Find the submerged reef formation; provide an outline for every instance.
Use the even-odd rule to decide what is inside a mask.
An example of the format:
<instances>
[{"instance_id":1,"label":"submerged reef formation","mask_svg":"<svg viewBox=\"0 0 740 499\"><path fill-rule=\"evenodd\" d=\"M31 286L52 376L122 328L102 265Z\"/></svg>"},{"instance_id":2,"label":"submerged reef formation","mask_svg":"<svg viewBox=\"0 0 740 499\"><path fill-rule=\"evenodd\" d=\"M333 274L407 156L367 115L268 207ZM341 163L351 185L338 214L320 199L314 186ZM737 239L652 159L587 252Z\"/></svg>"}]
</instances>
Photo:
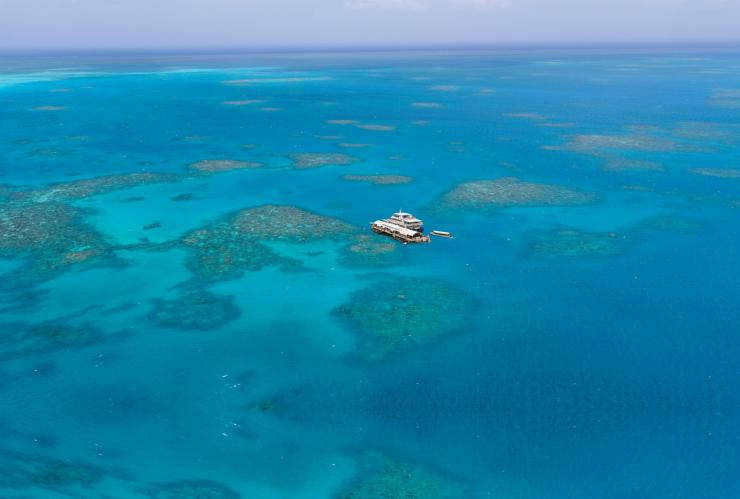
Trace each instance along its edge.
<instances>
[{"instance_id":1,"label":"submerged reef formation","mask_svg":"<svg viewBox=\"0 0 740 499\"><path fill-rule=\"evenodd\" d=\"M219 328L238 318L242 314L239 308L234 302L234 297L217 294L205 291L198 291L185 294L173 300L153 299L153 308L147 317L155 324L162 327L184 330L210 330Z\"/></svg>"},{"instance_id":2,"label":"submerged reef formation","mask_svg":"<svg viewBox=\"0 0 740 499\"><path fill-rule=\"evenodd\" d=\"M697 168L689 170L690 172L698 175L721 178L732 179L740 179L740 169L732 168Z\"/></svg>"},{"instance_id":3,"label":"submerged reef formation","mask_svg":"<svg viewBox=\"0 0 740 499\"><path fill-rule=\"evenodd\" d=\"M112 259L111 247L97 231L83 221L86 210L55 202L33 203L16 202L0 206L0 257L11 258L24 258L27 264L5 277L0 289L5 290L11 287L38 283L54 276L74 266L78 267L83 264L90 264Z\"/></svg>"},{"instance_id":4,"label":"submerged reef formation","mask_svg":"<svg viewBox=\"0 0 740 499\"><path fill-rule=\"evenodd\" d=\"M588 232L571 229L561 229L536 236L527 246L528 256L544 258L580 258L612 256L622 254L630 242L629 234L614 232Z\"/></svg>"},{"instance_id":5,"label":"submerged reef formation","mask_svg":"<svg viewBox=\"0 0 740 499\"><path fill-rule=\"evenodd\" d=\"M288 156L292 160L294 168L299 169L307 169L328 166L341 166L355 164L361 161L360 159L343 153L295 153Z\"/></svg>"},{"instance_id":6,"label":"submerged reef formation","mask_svg":"<svg viewBox=\"0 0 740 499\"><path fill-rule=\"evenodd\" d=\"M669 139L643 133L631 133L610 135L595 134L573 135L566 144L560 146L548 146L546 149L571 151L586 154L600 154L609 150L622 150L652 152L668 152L690 150L696 149Z\"/></svg>"},{"instance_id":7,"label":"submerged reef formation","mask_svg":"<svg viewBox=\"0 0 740 499\"><path fill-rule=\"evenodd\" d=\"M33 108L34 111L61 111L67 109L63 106L48 105L44 105L42 106L38 106Z\"/></svg>"},{"instance_id":8,"label":"submerged reef formation","mask_svg":"<svg viewBox=\"0 0 740 499\"><path fill-rule=\"evenodd\" d=\"M543 115L538 113L526 112L509 112L504 114L505 117L520 119L531 120L543 120L547 118Z\"/></svg>"},{"instance_id":9,"label":"submerged reef formation","mask_svg":"<svg viewBox=\"0 0 740 499\"><path fill-rule=\"evenodd\" d=\"M459 90L460 87L456 85L436 85L429 88L433 91L446 92L453 92Z\"/></svg>"},{"instance_id":10,"label":"submerged reef formation","mask_svg":"<svg viewBox=\"0 0 740 499\"><path fill-rule=\"evenodd\" d=\"M47 458L17 452L2 450L0 454L0 488L11 489L17 489L23 492L23 497L31 497L24 494L31 493L29 489L43 489L48 491L73 497L88 497L92 488L106 476L103 470L88 464ZM42 493L36 490L32 497L45 497L47 493Z\"/></svg>"},{"instance_id":11,"label":"submerged reef formation","mask_svg":"<svg viewBox=\"0 0 740 499\"><path fill-rule=\"evenodd\" d=\"M735 109L740 108L740 89L722 89L715 91L710 100L711 106Z\"/></svg>"},{"instance_id":12,"label":"submerged reef formation","mask_svg":"<svg viewBox=\"0 0 740 499\"><path fill-rule=\"evenodd\" d=\"M342 239L346 236L355 232L356 228L350 224L337 219L317 214L290 205L265 205L244 210L234 214L233 225L240 233L264 240L287 240L297 242L302 242L319 239Z\"/></svg>"},{"instance_id":13,"label":"submerged reef formation","mask_svg":"<svg viewBox=\"0 0 740 499\"><path fill-rule=\"evenodd\" d=\"M391 125L371 124L354 124L353 126L357 128L370 131L374 131L387 132L393 131L397 128Z\"/></svg>"},{"instance_id":14,"label":"submerged reef formation","mask_svg":"<svg viewBox=\"0 0 740 499\"><path fill-rule=\"evenodd\" d=\"M636 230L664 231L686 233L695 232L701 230L702 226L700 222L679 215L663 214L650 217L642 221L636 226Z\"/></svg>"},{"instance_id":15,"label":"submerged reef formation","mask_svg":"<svg viewBox=\"0 0 740 499\"><path fill-rule=\"evenodd\" d=\"M10 359L42 353L52 352L73 347L82 347L91 345L101 341L105 338L101 331L89 324L73 324L62 321L50 321L38 323L15 322L9 323L0 323L0 359Z\"/></svg>"},{"instance_id":16,"label":"submerged reef formation","mask_svg":"<svg viewBox=\"0 0 740 499\"><path fill-rule=\"evenodd\" d=\"M399 185L412 183L414 179L408 176L389 174L379 174L375 175L346 175L342 176L343 180L354 182L364 182L376 185Z\"/></svg>"},{"instance_id":17,"label":"submerged reef formation","mask_svg":"<svg viewBox=\"0 0 740 499\"><path fill-rule=\"evenodd\" d=\"M604 164L603 169L606 171L616 172L629 171L661 171L665 169L658 163L651 161L640 160L617 157L608 158Z\"/></svg>"},{"instance_id":18,"label":"submerged reef formation","mask_svg":"<svg viewBox=\"0 0 740 499\"><path fill-rule=\"evenodd\" d=\"M179 243L190 252L186 261L187 268L199 279L210 280L231 279L241 277L245 271L256 271L268 266L277 266L285 270L297 270L301 268L301 261L279 255L264 243L274 241L301 243L313 240L326 239L342 240L346 239L357 231L355 227L340 220L316 214L293 206L279 205L265 205L247 209L226 216L204 227L195 230L185 235Z\"/></svg>"},{"instance_id":19,"label":"submerged reef formation","mask_svg":"<svg viewBox=\"0 0 740 499\"><path fill-rule=\"evenodd\" d=\"M397 265L401 262L403 256L398 244L389 240L385 237L374 235L360 235L356 237L354 242L344 247L341 252L338 259L338 263L344 267L349 268L376 268L387 267Z\"/></svg>"},{"instance_id":20,"label":"submerged reef formation","mask_svg":"<svg viewBox=\"0 0 740 499\"><path fill-rule=\"evenodd\" d=\"M154 499L240 499L241 495L236 491L224 484L213 480L178 480L180 481L164 482L155 484L145 491L145 496Z\"/></svg>"},{"instance_id":21,"label":"submerged reef formation","mask_svg":"<svg viewBox=\"0 0 740 499\"><path fill-rule=\"evenodd\" d=\"M443 107L441 106L443 105L437 102L416 102L412 103L412 107L423 108L434 109Z\"/></svg>"},{"instance_id":22,"label":"submerged reef formation","mask_svg":"<svg viewBox=\"0 0 740 499\"><path fill-rule=\"evenodd\" d=\"M228 106L234 106L238 107L243 106L247 106L255 104L260 104L266 101L259 99L251 99L249 100L243 100L223 101L221 105Z\"/></svg>"},{"instance_id":23,"label":"submerged reef formation","mask_svg":"<svg viewBox=\"0 0 740 499\"><path fill-rule=\"evenodd\" d=\"M381 498L396 499L462 499L464 495L464 487L459 481L443 473L415 463L391 457L379 451L367 451L360 456L359 467L356 477L344 485L341 490L332 496L336 499L377 499Z\"/></svg>"},{"instance_id":24,"label":"submerged reef formation","mask_svg":"<svg viewBox=\"0 0 740 499\"><path fill-rule=\"evenodd\" d=\"M470 298L467 294L444 281L430 278L394 278L382 279L352 294L349 302L334 308L333 315L359 333L359 354L366 360L376 361L398 352L409 350L428 344L444 336L460 332L468 320L467 315L471 308Z\"/></svg>"},{"instance_id":25,"label":"submerged reef formation","mask_svg":"<svg viewBox=\"0 0 740 499\"><path fill-rule=\"evenodd\" d=\"M137 172L135 173L115 174L68 182L53 184L43 188L17 192L19 197L28 197L31 201L38 202L67 201L85 198L118 190L156 183L169 182L175 182L181 180L181 176L176 174L160 173Z\"/></svg>"},{"instance_id":26,"label":"submerged reef formation","mask_svg":"<svg viewBox=\"0 0 740 499\"><path fill-rule=\"evenodd\" d=\"M234 160L203 160L190 165L189 170L200 173L218 173L232 171L234 170L259 168L265 165L260 163Z\"/></svg>"},{"instance_id":27,"label":"submerged reef formation","mask_svg":"<svg viewBox=\"0 0 740 499\"><path fill-rule=\"evenodd\" d=\"M557 205L584 205L593 203L598 200L598 195L594 193L556 185L542 184L526 182L513 177L505 177L494 180L483 180L464 182L442 196L439 205L445 209L469 209L502 208L518 206Z\"/></svg>"}]
</instances>

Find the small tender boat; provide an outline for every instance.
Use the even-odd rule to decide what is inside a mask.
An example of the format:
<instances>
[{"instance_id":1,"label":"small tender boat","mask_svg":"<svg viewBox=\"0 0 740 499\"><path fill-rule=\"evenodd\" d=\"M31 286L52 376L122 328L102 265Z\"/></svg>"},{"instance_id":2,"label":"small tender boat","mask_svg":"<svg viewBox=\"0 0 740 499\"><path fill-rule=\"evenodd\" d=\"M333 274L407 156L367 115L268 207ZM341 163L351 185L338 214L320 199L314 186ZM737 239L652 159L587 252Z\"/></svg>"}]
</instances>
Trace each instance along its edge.
<instances>
[{"instance_id":1,"label":"small tender boat","mask_svg":"<svg viewBox=\"0 0 740 499\"><path fill-rule=\"evenodd\" d=\"M446 231L442 231L434 230L429 233L432 235L440 237L451 238L453 237L451 233Z\"/></svg>"}]
</instances>

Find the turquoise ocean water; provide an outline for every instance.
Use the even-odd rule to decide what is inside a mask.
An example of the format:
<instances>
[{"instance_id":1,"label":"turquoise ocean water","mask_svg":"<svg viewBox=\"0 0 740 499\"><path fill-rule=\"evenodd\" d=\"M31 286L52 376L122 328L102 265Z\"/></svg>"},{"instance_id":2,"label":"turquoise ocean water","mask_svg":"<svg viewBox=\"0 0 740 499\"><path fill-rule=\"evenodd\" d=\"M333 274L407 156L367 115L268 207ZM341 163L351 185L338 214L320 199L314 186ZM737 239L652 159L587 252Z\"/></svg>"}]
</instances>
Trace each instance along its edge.
<instances>
[{"instance_id":1,"label":"turquoise ocean water","mask_svg":"<svg viewBox=\"0 0 740 499\"><path fill-rule=\"evenodd\" d=\"M0 497L309 498L740 498L740 264L740 54L732 51L468 51L273 54L0 54ZM407 247L370 234L367 223L401 208L423 218L428 229L451 230L456 238Z\"/></svg>"}]
</instances>

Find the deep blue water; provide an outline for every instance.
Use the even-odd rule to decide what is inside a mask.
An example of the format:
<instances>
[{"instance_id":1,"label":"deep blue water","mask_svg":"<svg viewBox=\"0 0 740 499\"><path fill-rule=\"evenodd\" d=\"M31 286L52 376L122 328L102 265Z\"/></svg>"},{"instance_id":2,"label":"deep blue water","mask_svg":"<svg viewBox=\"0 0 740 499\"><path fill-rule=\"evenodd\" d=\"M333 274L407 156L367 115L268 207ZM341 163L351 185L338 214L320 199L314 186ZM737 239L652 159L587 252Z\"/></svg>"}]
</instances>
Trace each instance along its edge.
<instances>
[{"instance_id":1,"label":"deep blue water","mask_svg":"<svg viewBox=\"0 0 740 499\"><path fill-rule=\"evenodd\" d=\"M740 264L740 54L733 52L481 51L193 55L0 55L0 497L236 497L263 498L380 497L379 478L363 466L367 450L380 452L404 471L386 476L395 497L596 498L740 498ZM347 265L339 256L358 234L322 238L320 226L306 240L257 238L279 256L299 261L300 271L271 262L228 276L197 274L185 236L249 208L286 204L366 230L370 221L402 208L424 219L427 228L453 231L455 239L393 248L394 258L363 266ZM439 325L439 335L374 359L363 355L363 332L336 313L344 303L365 311L362 291L379 283L423 288L431 280L450 290L427 298L439 308L463 295L465 305L451 309L453 328L432 308L407 326L414 336ZM446 205L443 196L466 182L506 178L592 193L592 203L578 204L541 199L518 203ZM172 173L172 178L54 198L89 179L136 172ZM222 322L202 329L215 312L172 300L190 293L211 293L230 304ZM294 169L295 153L347 154L357 158L353 164ZM263 166L205 175L188 168L203 160L237 160ZM408 175L411 183L389 186L347 181L342 175ZM160 300L173 305L175 322L157 321ZM212 235L215 255L230 251ZM454 482L456 494L443 491L438 483ZM211 495L195 491L197 484L212 486ZM68 207L78 214L70 220L59 213ZM374 321L375 333L393 333Z\"/></svg>"}]
</instances>

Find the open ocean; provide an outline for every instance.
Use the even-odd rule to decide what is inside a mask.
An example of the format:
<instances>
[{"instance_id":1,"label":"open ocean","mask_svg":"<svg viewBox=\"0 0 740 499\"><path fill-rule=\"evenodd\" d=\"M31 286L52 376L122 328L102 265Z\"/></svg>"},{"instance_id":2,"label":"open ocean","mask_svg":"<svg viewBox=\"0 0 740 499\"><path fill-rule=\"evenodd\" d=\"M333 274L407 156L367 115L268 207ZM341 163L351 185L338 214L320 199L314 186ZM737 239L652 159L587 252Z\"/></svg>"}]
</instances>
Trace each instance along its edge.
<instances>
[{"instance_id":1,"label":"open ocean","mask_svg":"<svg viewBox=\"0 0 740 499\"><path fill-rule=\"evenodd\" d=\"M248 54L1 54L0 59L0 498L306 499L337 498L737 499L740 489L740 52L728 50L469 50ZM455 239L434 238L430 245L403 245L369 232L369 223L401 209L424 219L426 229L451 231Z\"/></svg>"}]
</instances>

